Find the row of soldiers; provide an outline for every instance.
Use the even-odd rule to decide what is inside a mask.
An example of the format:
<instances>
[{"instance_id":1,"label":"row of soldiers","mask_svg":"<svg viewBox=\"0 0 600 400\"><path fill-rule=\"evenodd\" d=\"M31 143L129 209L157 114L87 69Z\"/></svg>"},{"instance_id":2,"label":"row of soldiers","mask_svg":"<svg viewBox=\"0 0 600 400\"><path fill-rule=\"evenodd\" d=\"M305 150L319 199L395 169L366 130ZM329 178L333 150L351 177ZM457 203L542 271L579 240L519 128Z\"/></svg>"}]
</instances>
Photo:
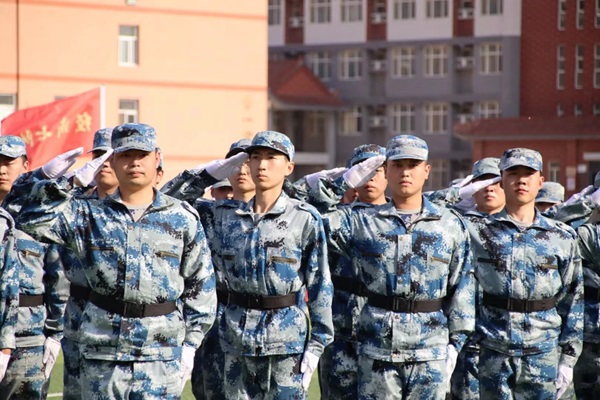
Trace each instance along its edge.
<instances>
[{"instance_id":1,"label":"row of soldiers","mask_svg":"<svg viewBox=\"0 0 600 400\"><path fill-rule=\"evenodd\" d=\"M44 398L51 369L61 347L65 356L64 398L178 398L189 376L196 399L305 398L313 374L317 369L323 399L444 398L449 390L454 398L571 398L573 375L578 398L598 397L598 274L598 226L593 217L600 201L600 192L593 186L563 203L556 201L555 186L538 198L538 203L557 203L542 213L534 207L543 182L541 155L532 149L508 149L500 159L483 159L474 164L472 175L444 191L422 193L430 171L427 143L415 136L399 135L385 146L365 145L356 148L346 167L311 174L292 185L287 180L294 170L294 146L286 135L268 130L232 144L226 157L184 172L157 191L162 169L154 128L141 124L126 124L96 133L91 162L68 174L81 149L58 156L38 170L27 172L25 146L17 137L0 137L0 192L3 197L3 261L1 284L0 398ZM212 184L215 201L201 197ZM560 220L582 225L578 233ZM37 262L26 264L36 254Z\"/></svg>"}]
</instances>

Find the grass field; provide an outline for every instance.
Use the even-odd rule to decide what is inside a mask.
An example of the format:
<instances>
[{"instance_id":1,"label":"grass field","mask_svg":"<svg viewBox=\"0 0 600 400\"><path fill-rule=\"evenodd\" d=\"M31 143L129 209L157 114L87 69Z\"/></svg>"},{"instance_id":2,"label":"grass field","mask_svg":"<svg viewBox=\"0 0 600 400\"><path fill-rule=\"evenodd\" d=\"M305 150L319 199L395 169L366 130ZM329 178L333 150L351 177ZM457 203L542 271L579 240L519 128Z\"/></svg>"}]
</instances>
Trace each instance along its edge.
<instances>
[{"instance_id":1,"label":"grass field","mask_svg":"<svg viewBox=\"0 0 600 400\"><path fill-rule=\"evenodd\" d=\"M52 373L48 398L53 399L62 399L63 377L63 362L62 351L53 369ZM308 400L318 400L320 397L320 391L316 371L310 386ZM193 400L195 399L191 391L190 383L188 382L182 396L182 400Z\"/></svg>"}]
</instances>

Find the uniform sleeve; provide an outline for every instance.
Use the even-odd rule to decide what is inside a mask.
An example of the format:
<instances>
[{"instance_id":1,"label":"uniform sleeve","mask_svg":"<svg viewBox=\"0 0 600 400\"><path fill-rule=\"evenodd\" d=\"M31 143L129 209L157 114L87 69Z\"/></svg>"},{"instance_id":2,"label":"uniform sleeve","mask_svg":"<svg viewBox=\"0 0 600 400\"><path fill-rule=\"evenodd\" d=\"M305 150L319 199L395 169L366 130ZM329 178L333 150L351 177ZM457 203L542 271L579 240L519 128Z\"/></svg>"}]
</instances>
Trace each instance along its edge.
<instances>
[{"instance_id":1,"label":"uniform sleeve","mask_svg":"<svg viewBox=\"0 0 600 400\"><path fill-rule=\"evenodd\" d=\"M583 336L583 280L581 259L577 241L573 239L570 244L569 257L559 261L559 271L562 281L562 287L557 296L557 311L562 319L562 327L559 339L559 345L562 349L561 353L560 364L573 368L582 350Z\"/></svg>"},{"instance_id":2,"label":"uniform sleeve","mask_svg":"<svg viewBox=\"0 0 600 400\"><path fill-rule=\"evenodd\" d=\"M561 203L553 206L541 214L547 217L551 218L555 220L567 223L574 220L581 219L587 219L598 206L591 198L590 196L584 196L577 201L569 204Z\"/></svg>"},{"instance_id":3,"label":"uniform sleeve","mask_svg":"<svg viewBox=\"0 0 600 400\"><path fill-rule=\"evenodd\" d=\"M184 279L184 288L181 298L183 305L183 314L186 330L184 345L198 348L215 320L217 303L214 272L210 252L205 235L197 216L189 230L189 234L186 238L185 248L181 265L181 272Z\"/></svg>"},{"instance_id":4,"label":"uniform sleeve","mask_svg":"<svg viewBox=\"0 0 600 400\"><path fill-rule=\"evenodd\" d=\"M306 267L306 284L308 295L308 305L311 327L311 331L306 350L318 356L320 356L327 345L333 341L332 303L333 289L328 263L326 239L323 224L321 218L317 216L315 220L305 249L306 253L305 257Z\"/></svg>"},{"instance_id":5,"label":"uniform sleeve","mask_svg":"<svg viewBox=\"0 0 600 400\"><path fill-rule=\"evenodd\" d=\"M60 247L56 245L50 245L47 250L44 262L44 276L43 280L45 292L44 293L44 303L46 307L45 335L60 341L63 335L64 325L64 314L69 295L69 283L66 278L64 268L60 254Z\"/></svg>"},{"instance_id":6,"label":"uniform sleeve","mask_svg":"<svg viewBox=\"0 0 600 400\"><path fill-rule=\"evenodd\" d=\"M352 230L351 207L342 207L324 214L323 219L328 247L328 251L332 251L349 258L352 257L349 247L349 243L352 237Z\"/></svg>"},{"instance_id":7,"label":"uniform sleeve","mask_svg":"<svg viewBox=\"0 0 600 400\"><path fill-rule=\"evenodd\" d=\"M15 336L15 327L17 322L18 302L18 273L19 266L16 251L16 241L11 231L12 229L6 218L0 218L0 233L1 237L0 252L0 349L14 349L16 345Z\"/></svg>"},{"instance_id":8,"label":"uniform sleeve","mask_svg":"<svg viewBox=\"0 0 600 400\"><path fill-rule=\"evenodd\" d=\"M187 170L180 174L168 182L161 188L161 192L168 195L191 204L196 200L204 195L205 189L219 181L214 178L203 169L201 170Z\"/></svg>"},{"instance_id":9,"label":"uniform sleeve","mask_svg":"<svg viewBox=\"0 0 600 400\"><path fill-rule=\"evenodd\" d=\"M458 228L458 232L453 236L457 238L455 248L449 268L448 284L446 295L444 302L444 312L448 320L448 326L450 337L450 342L456 349L459 352L466 341L467 337L472 334L475 328L475 318L476 308L475 304L476 290L474 274L472 266L472 254L470 236L463 222L457 222Z\"/></svg>"}]
</instances>

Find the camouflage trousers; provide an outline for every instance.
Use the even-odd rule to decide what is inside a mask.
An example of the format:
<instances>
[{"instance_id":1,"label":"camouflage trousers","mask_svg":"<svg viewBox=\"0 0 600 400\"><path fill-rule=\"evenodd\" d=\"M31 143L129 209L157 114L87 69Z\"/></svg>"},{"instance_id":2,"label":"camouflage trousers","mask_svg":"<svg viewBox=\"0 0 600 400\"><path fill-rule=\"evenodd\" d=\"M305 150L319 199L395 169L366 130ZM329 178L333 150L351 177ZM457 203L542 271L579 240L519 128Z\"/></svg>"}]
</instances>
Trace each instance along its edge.
<instances>
[{"instance_id":1,"label":"camouflage trousers","mask_svg":"<svg viewBox=\"0 0 600 400\"><path fill-rule=\"evenodd\" d=\"M422 399L441 400L445 399L448 386L446 382L445 360L437 360L418 362L389 362L372 359L361 354L359 358L358 391L358 398L371 400L388 399L420 400Z\"/></svg>"},{"instance_id":2,"label":"camouflage trousers","mask_svg":"<svg viewBox=\"0 0 600 400\"><path fill-rule=\"evenodd\" d=\"M584 342L582 352L574 368L574 383L575 391L578 400L596 399L600 399L600 344L596 343Z\"/></svg>"},{"instance_id":3,"label":"camouflage trousers","mask_svg":"<svg viewBox=\"0 0 600 400\"><path fill-rule=\"evenodd\" d=\"M182 391L182 380L180 366L180 360L162 361L126 362L114 361L96 360L81 358L81 399L91 400L134 399L138 400L147 399L180 399Z\"/></svg>"},{"instance_id":4,"label":"camouflage trousers","mask_svg":"<svg viewBox=\"0 0 600 400\"><path fill-rule=\"evenodd\" d=\"M557 376L558 362L558 349L546 353L521 356L509 356L481 346L480 353L479 371L480 381L480 399L518 399L555 400L557 391L555 381Z\"/></svg>"},{"instance_id":5,"label":"camouflage trousers","mask_svg":"<svg viewBox=\"0 0 600 400\"><path fill-rule=\"evenodd\" d=\"M80 383L81 355L79 351L79 343L75 341L63 337L61 344L64 359L63 380L63 400L77 400L81 399Z\"/></svg>"},{"instance_id":6,"label":"camouflage trousers","mask_svg":"<svg viewBox=\"0 0 600 400\"><path fill-rule=\"evenodd\" d=\"M42 362L44 349L42 345L32 347L19 347L13 350L6 373L0 384L0 399L23 399L21 400L45 399L47 394L50 379L46 379L44 373L44 367Z\"/></svg>"},{"instance_id":7,"label":"camouflage trousers","mask_svg":"<svg viewBox=\"0 0 600 400\"><path fill-rule=\"evenodd\" d=\"M319 361L319 380L322 400L338 400L345 399L352 400L357 398L358 394L358 357L356 343L340 339L336 340L325 348L323 353Z\"/></svg>"},{"instance_id":8,"label":"camouflage trousers","mask_svg":"<svg viewBox=\"0 0 600 400\"><path fill-rule=\"evenodd\" d=\"M236 356L225 352L225 399L234 399L271 400L279 399L283 400L298 399L306 399L307 393L301 385L302 375L299 370L301 354L253 357L247 356Z\"/></svg>"},{"instance_id":9,"label":"camouflage trousers","mask_svg":"<svg viewBox=\"0 0 600 400\"><path fill-rule=\"evenodd\" d=\"M458 400L478 400L480 395L479 392L479 348L471 345L465 345L462 349L458 356L456 365L451 380L451 388L452 398Z\"/></svg>"},{"instance_id":10,"label":"camouflage trousers","mask_svg":"<svg viewBox=\"0 0 600 400\"><path fill-rule=\"evenodd\" d=\"M207 335L200 348L196 351L194 365L191 378L192 388L192 392L197 400L225 399L224 382L224 353L222 349L218 335L218 326L213 326Z\"/></svg>"}]
</instances>

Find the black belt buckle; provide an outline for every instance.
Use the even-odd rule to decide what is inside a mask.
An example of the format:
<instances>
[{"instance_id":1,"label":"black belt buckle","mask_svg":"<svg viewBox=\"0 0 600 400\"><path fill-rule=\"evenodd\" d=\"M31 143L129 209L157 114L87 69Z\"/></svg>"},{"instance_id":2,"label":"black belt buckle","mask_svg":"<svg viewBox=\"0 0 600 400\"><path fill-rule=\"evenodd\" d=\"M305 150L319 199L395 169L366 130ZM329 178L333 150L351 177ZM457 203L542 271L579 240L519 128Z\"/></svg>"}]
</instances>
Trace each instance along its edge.
<instances>
[{"instance_id":1,"label":"black belt buckle","mask_svg":"<svg viewBox=\"0 0 600 400\"><path fill-rule=\"evenodd\" d=\"M144 315L144 304L133 303L129 302L124 302L123 312L123 316L129 318L142 318Z\"/></svg>"},{"instance_id":2,"label":"black belt buckle","mask_svg":"<svg viewBox=\"0 0 600 400\"><path fill-rule=\"evenodd\" d=\"M248 295L246 298L246 307L252 309L261 309L261 300L260 296Z\"/></svg>"},{"instance_id":3,"label":"black belt buckle","mask_svg":"<svg viewBox=\"0 0 600 400\"><path fill-rule=\"evenodd\" d=\"M523 300L523 310L525 313L529 313L533 312L534 304L535 304L534 301Z\"/></svg>"},{"instance_id":4,"label":"black belt buckle","mask_svg":"<svg viewBox=\"0 0 600 400\"><path fill-rule=\"evenodd\" d=\"M399 311L412 313L414 309L414 299L410 299L401 297L393 297L392 300L392 307L395 312Z\"/></svg>"}]
</instances>

